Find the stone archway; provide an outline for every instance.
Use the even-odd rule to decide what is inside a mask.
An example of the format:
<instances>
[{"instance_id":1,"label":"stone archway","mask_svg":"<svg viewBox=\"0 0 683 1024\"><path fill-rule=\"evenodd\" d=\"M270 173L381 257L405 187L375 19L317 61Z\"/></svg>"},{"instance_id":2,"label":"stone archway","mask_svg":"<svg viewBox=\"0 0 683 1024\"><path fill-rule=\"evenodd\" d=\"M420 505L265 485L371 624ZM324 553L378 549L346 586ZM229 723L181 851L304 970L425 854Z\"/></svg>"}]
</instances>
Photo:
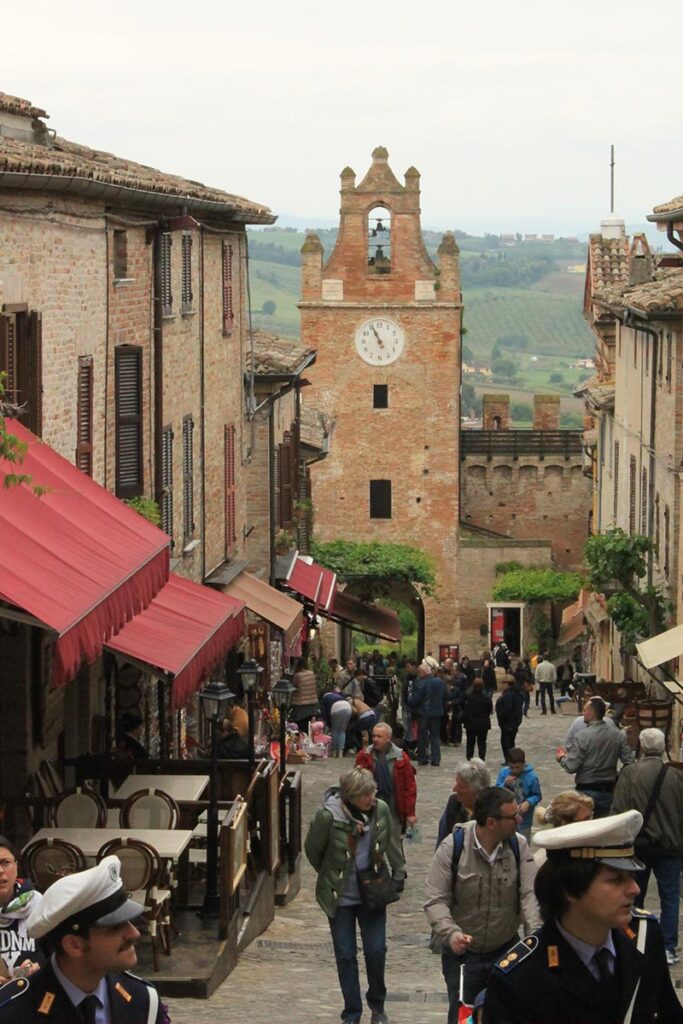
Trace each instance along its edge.
<instances>
[{"instance_id":1,"label":"stone archway","mask_svg":"<svg viewBox=\"0 0 683 1024\"><path fill-rule=\"evenodd\" d=\"M399 602L411 610L417 620L417 634L416 655L419 662L424 657L425 649L425 612L424 605L421 595L413 584L404 580L387 581L383 589L383 593L375 598L378 604L382 604L388 599ZM350 627L343 626L341 632L341 656L344 660L352 653L354 632ZM345 589L350 594L363 600L368 601L367 585L362 578L349 583Z\"/></svg>"}]
</instances>

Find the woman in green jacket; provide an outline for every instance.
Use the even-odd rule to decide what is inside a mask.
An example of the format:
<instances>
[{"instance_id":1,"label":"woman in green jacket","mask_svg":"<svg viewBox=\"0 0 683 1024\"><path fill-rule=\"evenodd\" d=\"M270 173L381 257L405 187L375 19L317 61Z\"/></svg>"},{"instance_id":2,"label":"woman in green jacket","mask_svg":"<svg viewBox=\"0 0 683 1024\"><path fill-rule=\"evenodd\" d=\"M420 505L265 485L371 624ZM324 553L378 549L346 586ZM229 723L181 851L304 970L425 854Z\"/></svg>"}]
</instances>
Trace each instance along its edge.
<instances>
[{"instance_id":1,"label":"woman in green jacket","mask_svg":"<svg viewBox=\"0 0 683 1024\"><path fill-rule=\"evenodd\" d=\"M386 908L371 911L361 903L356 871L369 867L374 856L386 854L393 825L388 805L376 798L377 787L371 771L355 768L341 775L339 787L332 787L325 794L322 807L312 819L305 842L305 853L317 874L316 899L329 919L344 1007L341 1018L345 1024L360 1022L363 1008L358 970L356 922L360 928L368 980L367 1001L371 1011L371 1024L388 1024L384 1008L386 990L384 978L386 953Z\"/></svg>"}]
</instances>

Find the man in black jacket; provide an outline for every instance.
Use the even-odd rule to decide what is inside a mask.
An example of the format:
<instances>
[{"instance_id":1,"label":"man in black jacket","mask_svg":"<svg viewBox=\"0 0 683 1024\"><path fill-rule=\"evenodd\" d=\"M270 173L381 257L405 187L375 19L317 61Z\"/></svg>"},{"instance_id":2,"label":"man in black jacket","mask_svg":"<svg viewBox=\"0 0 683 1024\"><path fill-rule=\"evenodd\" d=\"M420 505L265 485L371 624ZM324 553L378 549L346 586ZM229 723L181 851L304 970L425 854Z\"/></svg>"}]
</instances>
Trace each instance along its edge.
<instances>
[{"instance_id":1,"label":"man in black jacket","mask_svg":"<svg viewBox=\"0 0 683 1024\"><path fill-rule=\"evenodd\" d=\"M488 979L484 1008L484 1024L644 1024L683 1024L683 1009L674 991L668 971L661 931L654 917L632 907L639 888L632 874L643 867L634 854L634 841L643 821L638 811L628 811L622 814L568 825L535 834L536 843L547 850L547 859L536 876L535 889L544 923L541 928L509 949L497 962Z\"/></svg>"},{"instance_id":2,"label":"man in black jacket","mask_svg":"<svg viewBox=\"0 0 683 1024\"><path fill-rule=\"evenodd\" d=\"M105 857L95 868L59 879L49 888L28 922L29 934L45 943L51 954L49 962L34 976L15 980L0 989L0 1022L15 1024L81 1024L169 1024L166 1010L160 1005L157 989L128 972L137 962L135 944L140 934L132 922L145 908L128 898L121 881L119 857Z\"/></svg>"},{"instance_id":3,"label":"man in black jacket","mask_svg":"<svg viewBox=\"0 0 683 1024\"><path fill-rule=\"evenodd\" d=\"M514 748L517 732L522 722L524 702L523 696L517 687L515 678L508 675L505 679L505 689L499 698L495 706L496 715L501 732L501 745L503 756L503 764L507 763L510 749Z\"/></svg>"}]
</instances>

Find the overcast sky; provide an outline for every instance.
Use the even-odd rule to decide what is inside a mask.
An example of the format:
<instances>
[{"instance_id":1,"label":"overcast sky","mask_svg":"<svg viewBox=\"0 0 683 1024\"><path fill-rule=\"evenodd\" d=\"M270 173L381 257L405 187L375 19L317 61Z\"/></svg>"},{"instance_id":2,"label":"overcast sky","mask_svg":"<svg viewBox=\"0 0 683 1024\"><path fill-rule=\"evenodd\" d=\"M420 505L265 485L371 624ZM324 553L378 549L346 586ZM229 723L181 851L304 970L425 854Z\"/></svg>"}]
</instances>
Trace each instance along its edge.
<instances>
[{"instance_id":1,"label":"overcast sky","mask_svg":"<svg viewBox=\"0 0 683 1024\"><path fill-rule=\"evenodd\" d=\"M423 226L481 231L548 231L572 233L595 229L609 209L609 145L616 144L616 210L630 222L641 222L654 205L683 193L683 134L681 127L683 4L680 0L517 0L396 0L392 1L224 0L118 0L114 4L35 0L4 9L0 90L25 97L51 114L49 125L65 137L241 194L310 225L337 221L339 173L347 164L362 176L375 146L385 145L399 180L411 164L422 173Z\"/></svg>"}]
</instances>

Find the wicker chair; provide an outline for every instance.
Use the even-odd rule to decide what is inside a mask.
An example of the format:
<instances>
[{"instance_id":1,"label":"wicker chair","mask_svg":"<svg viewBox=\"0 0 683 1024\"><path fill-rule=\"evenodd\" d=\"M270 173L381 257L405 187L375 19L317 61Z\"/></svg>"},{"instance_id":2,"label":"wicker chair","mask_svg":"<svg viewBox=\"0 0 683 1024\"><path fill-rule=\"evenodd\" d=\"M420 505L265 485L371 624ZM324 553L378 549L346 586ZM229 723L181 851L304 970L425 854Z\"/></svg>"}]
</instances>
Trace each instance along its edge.
<instances>
[{"instance_id":1,"label":"wicker chair","mask_svg":"<svg viewBox=\"0 0 683 1024\"><path fill-rule=\"evenodd\" d=\"M120 820L122 828L157 829L173 829L179 826L180 816L179 808L174 799L162 790L150 788L133 793L126 801L121 810Z\"/></svg>"},{"instance_id":2,"label":"wicker chair","mask_svg":"<svg viewBox=\"0 0 683 1024\"><path fill-rule=\"evenodd\" d=\"M37 840L29 844L24 851L22 857L24 874L34 882L38 889L45 891L56 881L64 876L84 870L87 866L84 854L77 846L60 839L52 838Z\"/></svg>"},{"instance_id":3,"label":"wicker chair","mask_svg":"<svg viewBox=\"0 0 683 1024\"><path fill-rule=\"evenodd\" d=\"M82 786L67 791L61 794L54 806L52 814L53 822L56 827L69 828L100 828L105 826L107 813L105 804L95 790L87 786Z\"/></svg>"},{"instance_id":4,"label":"wicker chair","mask_svg":"<svg viewBox=\"0 0 683 1024\"><path fill-rule=\"evenodd\" d=\"M165 862L151 845L139 840L117 837L106 842L99 850L96 858L98 863L106 856L116 855L121 863L121 878L124 888L132 899L140 903L144 908L142 916L151 939L154 970L159 971L159 945L165 954L170 956L170 907L171 889L161 887L164 881Z\"/></svg>"}]
</instances>

